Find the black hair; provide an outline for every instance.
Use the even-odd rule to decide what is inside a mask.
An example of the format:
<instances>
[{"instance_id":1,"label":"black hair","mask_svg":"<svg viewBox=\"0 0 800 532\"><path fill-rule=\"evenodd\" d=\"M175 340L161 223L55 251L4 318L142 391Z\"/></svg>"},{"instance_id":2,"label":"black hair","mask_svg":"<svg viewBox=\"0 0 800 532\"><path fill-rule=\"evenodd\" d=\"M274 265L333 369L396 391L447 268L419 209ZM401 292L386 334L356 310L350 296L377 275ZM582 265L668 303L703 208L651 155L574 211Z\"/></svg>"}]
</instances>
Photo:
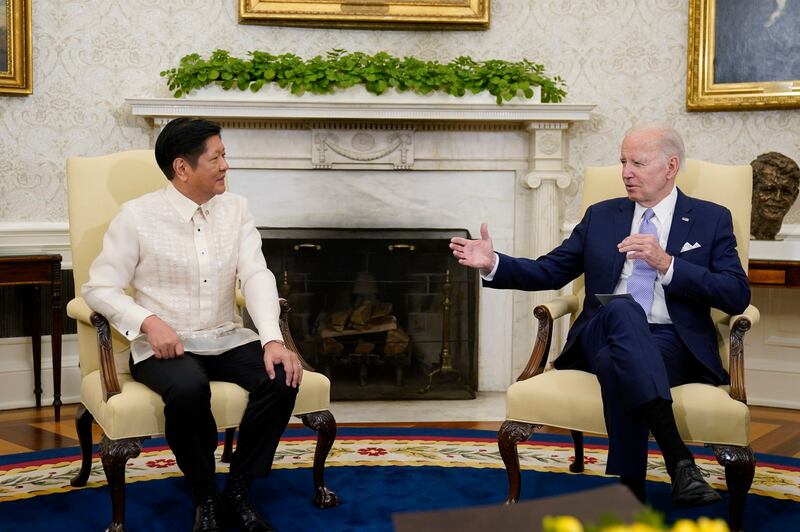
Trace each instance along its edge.
<instances>
[{"instance_id":1,"label":"black hair","mask_svg":"<svg viewBox=\"0 0 800 532\"><path fill-rule=\"evenodd\" d=\"M162 130L155 143L155 155L158 165L169 180L174 178L173 162L177 158L184 158L190 165L194 169L200 156L205 150L206 140L211 137L220 135L221 128L218 124L204 119L198 118L181 117L170 121Z\"/></svg>"}]
</instances>

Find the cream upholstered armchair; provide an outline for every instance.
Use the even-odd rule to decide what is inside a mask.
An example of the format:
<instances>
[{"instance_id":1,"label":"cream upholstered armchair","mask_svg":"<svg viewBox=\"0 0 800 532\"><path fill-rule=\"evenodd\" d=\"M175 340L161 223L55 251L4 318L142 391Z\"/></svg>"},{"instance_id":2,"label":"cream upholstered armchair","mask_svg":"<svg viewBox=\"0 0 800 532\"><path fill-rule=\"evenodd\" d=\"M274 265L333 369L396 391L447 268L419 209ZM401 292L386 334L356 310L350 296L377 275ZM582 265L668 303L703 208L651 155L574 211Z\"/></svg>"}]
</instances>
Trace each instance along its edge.
<instances>
[{"instance_id":1,"label":"cream upholstered armchair","mask_svg":"<svg viewBox=\"0 0 800 532\"><path fill-rule=\"evenodd\" d=\"M78 321L81 380L81 402L76 415L76 425L82 453L82 465L78 474L70 483L74 486L85 486L90 472L92 456L92 421L96 422L104 432L100 446L100 454L111 494L112 512L110 530L122 530L124 525L125 495L125 465L128 460L139 455L143 439L164 433L163 403L160 396L131 378L128 369L128 341L111 327L105 317L92 311L80 296L81 286L87 281L90 265L101 249L103 237L111 220L123 202L165 186L167 181L156 163L153 150L134 150L101 157L67 159L69 222L76 298L67 304L68 315ZM313 468L314 502L320 508L336 506L339 502L335 493L324 486L324 464L336 435L336 422L329 410L330 381L324 375L315 372L301 358L305 371L293 413L318 434ZM236 384L212 381L212 410L219 429L226 429L223 461L229 461L235 430L241 420L248 398L247 392ZM286 316L288 305L282 300L280 325L287 347L298 352L289 331Z\"/></svg>"},{"instance_id":2,"label":"cream upholstered armchair","mask_svg":"<svg viewBox=\"0 0 800 532\"><path fill-rule=\"evenodd\" d=\"M562 296L534 309L538 330L531 356L519 379L507 389L507 417L498 434L498 441L509 479L508 503L514 503L519 499L521 482L517 443L526 440L542 425L571 430L575 447L575 458L569 469L574 472L583 471L583 432L606 434L599 383L593 374L577 370L556 370L546 363L552 338L553 321L569 314L573 322L580 311L584 295L583 277L573 282L573 294ZM740 530L744 503L754 475L755 459L749 444L749 412L746 402L743 355L743 336L759 318L758 310L750 305L743 315L729 316L713 310L712 317L718 329L718 338L723 367L730 371L731 385L717 387L705 384L688 384L672 388L673 410L683 440L711 445L719 463L724 466L730 498L729 520L733 530ZM751 166L725 166L689 159L677 178L677 186L687 195L716 202L731 210L740 259L746 270L748 262L752 180ZM625 195L620 166L586 168L582 209L602 200Z\"/></svg>"}]
</instances>

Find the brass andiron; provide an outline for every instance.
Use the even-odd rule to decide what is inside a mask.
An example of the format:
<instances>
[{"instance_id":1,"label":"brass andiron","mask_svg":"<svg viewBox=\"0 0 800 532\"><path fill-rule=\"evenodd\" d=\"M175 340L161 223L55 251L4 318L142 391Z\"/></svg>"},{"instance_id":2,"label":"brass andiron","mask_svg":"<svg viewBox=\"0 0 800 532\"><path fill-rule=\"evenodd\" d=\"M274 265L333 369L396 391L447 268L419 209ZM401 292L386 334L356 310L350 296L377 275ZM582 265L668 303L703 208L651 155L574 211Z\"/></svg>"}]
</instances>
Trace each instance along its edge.
<instances>
[{"instance_id":1,"label":"brass andiron","mask_svg":"<svg viewBox=\"0 0 800 532\"><path fill-rule=\"evenodd\" d=\"M450 373L456 374L458 383L464 386L460 372L452 366L452 358L449 347L450 343L450 317L452 285L450 277L451 274L448 268L445 273L445 279L442 288L443 295L442 312L442 348L440 354L440 359L439 366L428 374L428 384L419 390L420 394L426 393L431 389L434 379L437 375L441 376Z\"/></svg>"},{"instance_id":2,"label":"brass andiron","mask_svg":"<svg viewBox=\"0 0 800 532\"><path fill-rule=\"evenodd\" d=\"M279 289L280 297L285 298L283 299L288 299L291 291L291 288L288 277L288 270L284 268L283 275L283 279Z\"/></svg>"}]
</instances>

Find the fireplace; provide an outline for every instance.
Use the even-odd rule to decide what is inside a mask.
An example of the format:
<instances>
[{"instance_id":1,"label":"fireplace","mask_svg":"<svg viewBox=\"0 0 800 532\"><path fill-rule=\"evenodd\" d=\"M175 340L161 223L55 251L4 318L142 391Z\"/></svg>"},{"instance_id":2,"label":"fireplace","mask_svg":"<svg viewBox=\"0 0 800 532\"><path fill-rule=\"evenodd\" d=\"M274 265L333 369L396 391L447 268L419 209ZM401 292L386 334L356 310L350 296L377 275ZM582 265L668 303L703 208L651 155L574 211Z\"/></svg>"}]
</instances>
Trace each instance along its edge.
<instances>
[{"instance_id":1,"label":"fireplace","mask_svg":"<svg viewBox=\"0 0 800 532\"><path fill-rule=\"evenodd\" d=\"M468 231L460 229L365 229L261 228L262 248L268 265L276 277L280 293L291 305L290 326L293 336L306 361L331 379L331 398L335 400L388 399L474 399L478 381L477 346L477 277L475 272L459 265L451 255L447 242L454 236L470 237Z\"/></svg>"}]
</instances>

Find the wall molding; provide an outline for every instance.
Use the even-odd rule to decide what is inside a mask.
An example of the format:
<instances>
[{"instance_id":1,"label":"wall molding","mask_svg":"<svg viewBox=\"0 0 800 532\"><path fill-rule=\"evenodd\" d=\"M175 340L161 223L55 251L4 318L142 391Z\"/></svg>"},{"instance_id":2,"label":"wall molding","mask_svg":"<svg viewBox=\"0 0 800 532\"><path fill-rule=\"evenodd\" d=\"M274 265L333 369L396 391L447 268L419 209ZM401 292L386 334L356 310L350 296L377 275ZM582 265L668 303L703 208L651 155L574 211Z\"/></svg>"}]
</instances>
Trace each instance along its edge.
<instances>
[{"instance_id":1,"label":"wall molding","mask_svg":"<svg viewBox=\"0 0 800 532\"><path fill-rule=\"evenodd\" d=\"M0 253L9 254L62 254L62 269L71 269L72 263L69 234L69 227L67 222L0 222Z\"/></svg>"},{"instance_id":2,"label":"wall molding","mask_svg":"<svg viewBox=\"0 0 800 532\"><path fill-rule=\"evenodd\" d=\"M755 371L770 372L794 375L800 375L800 362L791 362L780 360L753 357L749 359L746 355L745 360L745 367L747 371Z\"/></svg>"}]
</instances>

